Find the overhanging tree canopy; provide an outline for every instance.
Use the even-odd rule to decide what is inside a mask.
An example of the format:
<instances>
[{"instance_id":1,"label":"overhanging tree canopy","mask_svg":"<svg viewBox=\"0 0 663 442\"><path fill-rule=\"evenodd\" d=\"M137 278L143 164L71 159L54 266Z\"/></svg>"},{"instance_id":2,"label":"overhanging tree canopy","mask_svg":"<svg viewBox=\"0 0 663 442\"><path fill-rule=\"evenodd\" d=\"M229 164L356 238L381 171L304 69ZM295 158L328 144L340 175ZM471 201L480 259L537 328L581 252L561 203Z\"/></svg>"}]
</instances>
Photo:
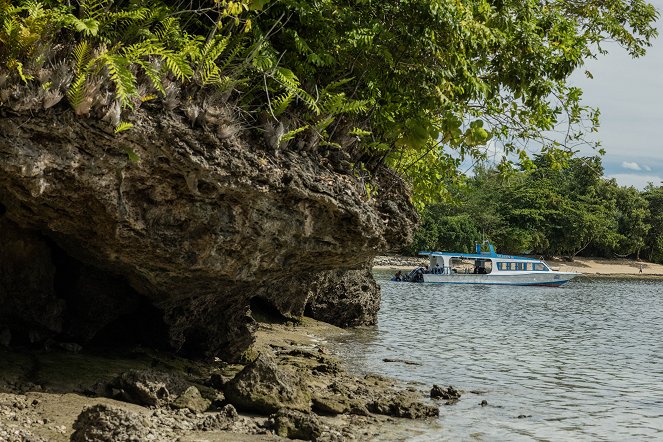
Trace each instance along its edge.
<instances>
[{"instance_id":1,"label":"overhanging tree canopy","mask_svg":"<svg viewBox=\"0 0 663 442\"><path fill-rule=\"evenodd\" d=\"M536 140L550 158L565 158L585 131L596 130L597 112L581 104L581 91L568 85L569 76L588 58L601 53L604 41L616 41L634 56L641 56L656 35L654 7L642 0L515 1L483 0L258 0L218 1L0 0L0 105L23 109L30 107L17 96L17 85L40 96L36 106L52 104L65 95L78 114L106 114L111 105L129 109L147 100L162 101L170 108L175 94L183 101L206 89L220 91L215 96L238 105L249 118L266 117L274 125L284 125L278 143L305 136L309 141L335 144L351 152L356 161L368 169L383 162L410 179L418 201L423 203L444 195L444 180L452 179L460 158L485 156L485 145L492 137L530 166L527 141ZM547 139L543 133L565 124L564 138ZM106 89L115 94L116 101L100 101L95 97ZM75 75L58 74L58 67L64 63Z\"/></svg>"}]
</instances>

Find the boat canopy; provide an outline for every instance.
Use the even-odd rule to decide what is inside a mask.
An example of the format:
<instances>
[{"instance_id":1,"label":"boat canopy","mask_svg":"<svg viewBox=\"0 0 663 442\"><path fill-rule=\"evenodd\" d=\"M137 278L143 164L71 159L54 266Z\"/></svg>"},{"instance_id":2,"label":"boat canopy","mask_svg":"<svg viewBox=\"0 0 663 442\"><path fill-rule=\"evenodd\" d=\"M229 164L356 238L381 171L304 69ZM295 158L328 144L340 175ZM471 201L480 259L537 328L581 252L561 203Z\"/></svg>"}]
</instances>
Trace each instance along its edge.
<instances>
[{"instance_id":1,"label":"boat canopy","mask_svg":"<svg viewBox=\"0 0 663 442\"><path fill-rule=\"evenodd\" d=\"M481 251L481 245L476 243L476 253L443 252L431 251L420 251L418 254L422 256L441 257L466 258L469 259L513 259L527 261L533 261L540 262L540 259L502 254L497 254L492 244L488 243L489 252L485 252Z\"/></svg>"}]
</instances>

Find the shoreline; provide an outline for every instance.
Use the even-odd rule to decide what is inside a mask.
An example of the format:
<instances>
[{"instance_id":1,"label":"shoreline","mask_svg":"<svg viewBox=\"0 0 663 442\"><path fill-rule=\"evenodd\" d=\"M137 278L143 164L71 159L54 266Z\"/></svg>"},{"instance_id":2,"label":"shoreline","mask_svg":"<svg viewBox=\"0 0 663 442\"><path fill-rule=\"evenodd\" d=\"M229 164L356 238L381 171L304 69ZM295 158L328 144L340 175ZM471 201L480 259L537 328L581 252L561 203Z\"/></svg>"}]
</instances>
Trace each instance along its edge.
<instances>
[{"instance_id":1,"label":"shoreline","mask_svg":"<svg viewBox=\"0 0 663 442\"><path fill-rule=\"evenodd\" d=\"M345 362L330 350L329 340L346 333L344 329L305 317L299 322L260 322L256 341L245 364L230 364L220 361L197 361L148 349L133 349L122 356L112 351L99 353L0 347L0 440L41 442L138 440L169 441L276 441L284 438L327 441L358 440L400 440L435 429L442 403L430 398L430 386L407 383L375 374L357 375L346 369ZM244 400L248 397L256 398L255 404L263 404L284 393L271 410L251 409ZM241 401L229 386L250 367L254 369L237 384L247 391ZM130 381L118 386L117 379L128 380L127 373L131 373Z\"/></svg>"},{"instance_id":2,"label":"shoreline","mask_svg":"<svg viewBox=\"0 0 663 442\"><path fill-rule=\"evenodd\" d=\"M581 273L583 277L594 278L616 278L649 280L654 279L663 279L663 265L649 262L625 259L585 258L576 258L572 263L559 258L544 260L555 270ZM427 259L423 258L403 256L377 256L373 263L372 270L411 270L418 265L427 265ZM640 265L644 267L640 274Z\"/></svg>"}]
</instances>

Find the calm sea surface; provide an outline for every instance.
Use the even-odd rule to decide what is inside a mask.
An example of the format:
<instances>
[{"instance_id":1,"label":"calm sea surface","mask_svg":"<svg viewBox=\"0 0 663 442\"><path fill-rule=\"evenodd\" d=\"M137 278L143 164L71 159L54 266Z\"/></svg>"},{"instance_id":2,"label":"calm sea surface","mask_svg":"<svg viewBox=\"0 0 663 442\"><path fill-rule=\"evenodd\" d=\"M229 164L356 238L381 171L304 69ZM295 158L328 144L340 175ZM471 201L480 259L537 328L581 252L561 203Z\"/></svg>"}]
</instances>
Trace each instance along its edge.
<instances>
[{"instance_id":1,"label":"calm sea surface","mask_svg":"<svg viewBox=\"0 0 663 442\"><path fill-rule=\"evenodd\" d=\"M441 407L440 425L423 435L413 436L412 440L509 440L607 440L612 441L663 440L663 281L597 280L584 279L573 281L561 288L432 285L389 282L390 274L375 273L382 288L382 303L378 326L356 330L336 344L339 351L349 362L350 368L360 372L377 372L404 380L444 386L452 385L464 393L459 403ZM383 362L384 358L410 360L422 365ZM479 406L484 399L489 405Z\"/></svg>"}]
</instances>

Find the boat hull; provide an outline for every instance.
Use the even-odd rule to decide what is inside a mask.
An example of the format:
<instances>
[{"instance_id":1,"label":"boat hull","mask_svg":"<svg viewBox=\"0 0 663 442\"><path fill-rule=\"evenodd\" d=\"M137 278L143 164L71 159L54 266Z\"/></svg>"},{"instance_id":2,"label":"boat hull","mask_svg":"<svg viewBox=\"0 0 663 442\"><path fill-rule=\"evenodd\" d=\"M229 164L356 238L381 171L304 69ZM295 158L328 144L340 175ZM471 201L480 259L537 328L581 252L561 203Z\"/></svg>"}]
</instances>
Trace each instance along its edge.
<instances>
[{"instance_id":1,"label":"boat hull","mask_svg":"<svg viewBox=\"0 0 663 442\"><path fill-rule=\"evenodd\" d=\"M577 273L568 272L542 272L538 273L514 274L458 274L454 273L450 274L423 274L424 283L449 284L470 284L491 285L548 286L557 287L562 285L578 275Z\"/></svg>"}]
</instances>

